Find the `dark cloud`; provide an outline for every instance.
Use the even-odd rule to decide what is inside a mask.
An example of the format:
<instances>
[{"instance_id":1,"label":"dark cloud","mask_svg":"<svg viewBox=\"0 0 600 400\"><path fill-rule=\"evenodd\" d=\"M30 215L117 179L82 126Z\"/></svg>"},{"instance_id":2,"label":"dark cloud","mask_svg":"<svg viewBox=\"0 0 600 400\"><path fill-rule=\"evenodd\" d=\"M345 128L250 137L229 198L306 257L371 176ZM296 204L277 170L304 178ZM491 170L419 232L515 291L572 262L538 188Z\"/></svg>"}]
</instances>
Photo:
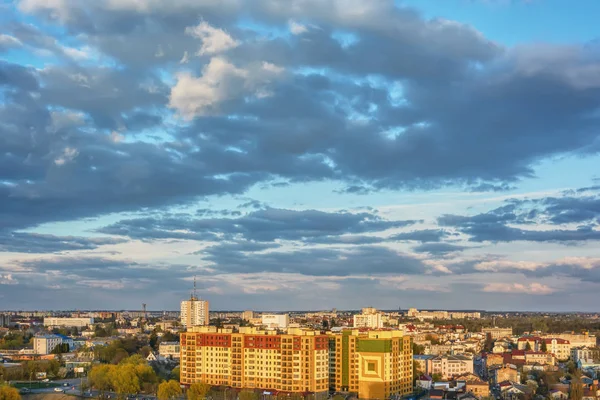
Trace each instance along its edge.
<instances>
[{"instance_id":1,"label":"dark cloud","mask_svg":"<svg viewBox=\"0 0 600 400\"><path fill-rule=\"evenodd\" d=\"M294 273L312 276L347 276L359 274L422 274L431 269L418 259L383 247L375 246L354 247L346 250L331 248L321 249L292 250L284 252L271 252L242 254L235 251L229 251L229 247L216 246L206 249L205 259L214 263L213 268L222 273L255 273L259 272L282 273Z\"/></svg>"},{"instance_id":2,"label":"dark cloud","mask_svg":"<svg viewBox=\"0 0 600 400\"><path fill-rule=\"evenodd\" d=\"M65 251L88 250L92 250L104 245L117 244L125 242L123 239L115 238L87 237L59 236L45 234L18 232L8 233L2 234L0 231L0 252L35 253L48 253Z\"/></svg>"},{"instance_id":3,"label":"dark cloud","mask_svg":"<svg viewBox=\"0 0 600 400\"><path fill-rule=\"evenodd\" d=\"M463 251L469 247L464 246L456 245L448 243L423 243L423 244L413 247L413 251L420 253L428 253L434 255L444 255L448 253L457 252Z\"/></svg>"},{"instance_id":4,"label":"dark cloud","mask_svg":"<svg viewBox=\"0 0 600 400\"><path fill-rule=\"evenodd\" d=\"M300 211L283 209L269 208L262 210L254 211L238 218L208 218L202 219L190 218L144 218L121 221L98 230L102 233L127 236L134 238L165 238L169 237L195 240L204 236L224 235L228 237L235 235L240 235L249 240L265 241L284 240L298 240L327 237L336 235L378 232L389 229L409 226L419 221L412 220L386 220L374 214L363 212L359 213L341 212L326 212L314 210L304 210Z\"/></svg>"},{"instance_id":5,"label":"dark cloud","mask_svg":"<svg viewBox=\"0 0 600 400\"><path fill-rule=\"evenodd\" d=\"M441 229L427 229L425 230L417 230L409 232L405 232L392 235L389 239L391 240L406 241L433 242L439 242L451 235L448 231Z\"/></svg>"}]
</instances>

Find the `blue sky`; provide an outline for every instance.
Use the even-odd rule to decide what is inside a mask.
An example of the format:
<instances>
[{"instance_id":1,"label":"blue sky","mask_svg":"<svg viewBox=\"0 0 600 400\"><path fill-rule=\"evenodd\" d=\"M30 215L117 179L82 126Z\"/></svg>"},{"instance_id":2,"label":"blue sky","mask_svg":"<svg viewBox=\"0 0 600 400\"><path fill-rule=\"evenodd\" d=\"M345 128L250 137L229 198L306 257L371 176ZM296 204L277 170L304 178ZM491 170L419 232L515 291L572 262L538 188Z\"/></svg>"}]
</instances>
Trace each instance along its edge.
<instances>
[{"instance_id":1,"label":"blue sky","mask_svg":"<svg viewBox=\"0 0 600 400\"><path fill-rule=\"evenodd\" d=\"M349 309L363 306L506 310L594 311L594 296L600 284L600 177L598 120L600 99L600 56L594 19L600 9L596 1L579 1L576 7L560 1L460 0L435 1L345 0L236 1L72 0L3 0L0 5L0 298L3 309L136 308L144 301L152 309L176 309L189 292L194 274L213 309Z\"/></svg>"}]
</instances>

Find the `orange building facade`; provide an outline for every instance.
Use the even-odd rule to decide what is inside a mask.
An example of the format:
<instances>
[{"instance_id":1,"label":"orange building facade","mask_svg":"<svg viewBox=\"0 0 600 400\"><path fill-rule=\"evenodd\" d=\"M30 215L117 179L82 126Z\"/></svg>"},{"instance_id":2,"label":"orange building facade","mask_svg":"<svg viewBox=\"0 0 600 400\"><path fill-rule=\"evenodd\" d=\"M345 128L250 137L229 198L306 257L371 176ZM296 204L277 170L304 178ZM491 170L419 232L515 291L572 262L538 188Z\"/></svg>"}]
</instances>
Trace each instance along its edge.
<instances>
[{"instance_id":1,"label":"orange building facade","mask_svg":"<svg viewBox=\"0 0 600 400\"><path fill-rule=\"evenodd\" d=\"M253 328L240 328L240 333L234 333L230 330L211 327L195 327L181 334L181 366L180 379L182 384L187 385L197 382L201 382L213 385L222 385L240 389L260 389L271 392L306 393L314 394L315 399L327 397L329 382L329 337L313 330L290 329L287 334L278 334L274 331L260 331Z\"/></svg>"}]
</instances>

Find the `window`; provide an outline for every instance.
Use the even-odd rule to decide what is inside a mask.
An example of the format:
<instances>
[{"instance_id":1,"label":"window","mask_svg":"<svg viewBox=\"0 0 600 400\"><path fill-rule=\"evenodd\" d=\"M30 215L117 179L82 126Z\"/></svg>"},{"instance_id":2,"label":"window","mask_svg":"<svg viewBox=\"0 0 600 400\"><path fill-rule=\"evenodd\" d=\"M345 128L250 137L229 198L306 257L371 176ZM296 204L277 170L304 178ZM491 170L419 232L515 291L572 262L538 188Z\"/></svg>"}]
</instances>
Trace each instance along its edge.
<instances>
[{"instance_id":1,"label":"window","mask_svg":"<svg viewBox=\"0 0 600 400\"><path fill-rule=\"evenodd\" d=\"M368 362L367 366L367 370L371 372L375 372L375 363L373 362Z\"/></svg>"}]
</instances>

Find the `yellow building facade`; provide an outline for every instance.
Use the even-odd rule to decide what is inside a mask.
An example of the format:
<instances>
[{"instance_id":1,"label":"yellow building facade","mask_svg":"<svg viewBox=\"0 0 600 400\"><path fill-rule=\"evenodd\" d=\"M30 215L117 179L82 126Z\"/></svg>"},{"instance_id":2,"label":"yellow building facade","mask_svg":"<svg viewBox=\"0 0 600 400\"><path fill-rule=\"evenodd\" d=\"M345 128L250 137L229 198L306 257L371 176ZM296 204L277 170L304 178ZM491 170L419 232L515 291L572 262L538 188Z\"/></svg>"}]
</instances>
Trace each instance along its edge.
<instances>
[{"instance_id":1,"label":"yellow building facade","mask_svg":"<svg viewBox=\"0 0 600 400\"><path fill-rule=\"evenodd\" d=\"M329 340L327 336L311 330L289 329L287 334L279 334L275 331L260 331L253 328L240 328L239 333L213 327L194 327L189 331L181 334L181 349L180 382L186 386L196 382L202 382L212 385L223 385L241 389L260 389L270 392L309 393L317 399L327 397L329 382Z\"/></svg>"},{"instance_id":2,"label":"yellow building facade","mask_svg":"<svg viewBox=\"0 0 600 400\"><path fill-rule=\"evenodd\" d=\"M412 392L412 344L410 336L405 336L399 331L375 331L361 332L357 330L348 330L338 334L330 334L330 377L330 387L337 391L357 393L360 399L386 399L395 394L403 395Z\"/></svg>"}]
</instances>

